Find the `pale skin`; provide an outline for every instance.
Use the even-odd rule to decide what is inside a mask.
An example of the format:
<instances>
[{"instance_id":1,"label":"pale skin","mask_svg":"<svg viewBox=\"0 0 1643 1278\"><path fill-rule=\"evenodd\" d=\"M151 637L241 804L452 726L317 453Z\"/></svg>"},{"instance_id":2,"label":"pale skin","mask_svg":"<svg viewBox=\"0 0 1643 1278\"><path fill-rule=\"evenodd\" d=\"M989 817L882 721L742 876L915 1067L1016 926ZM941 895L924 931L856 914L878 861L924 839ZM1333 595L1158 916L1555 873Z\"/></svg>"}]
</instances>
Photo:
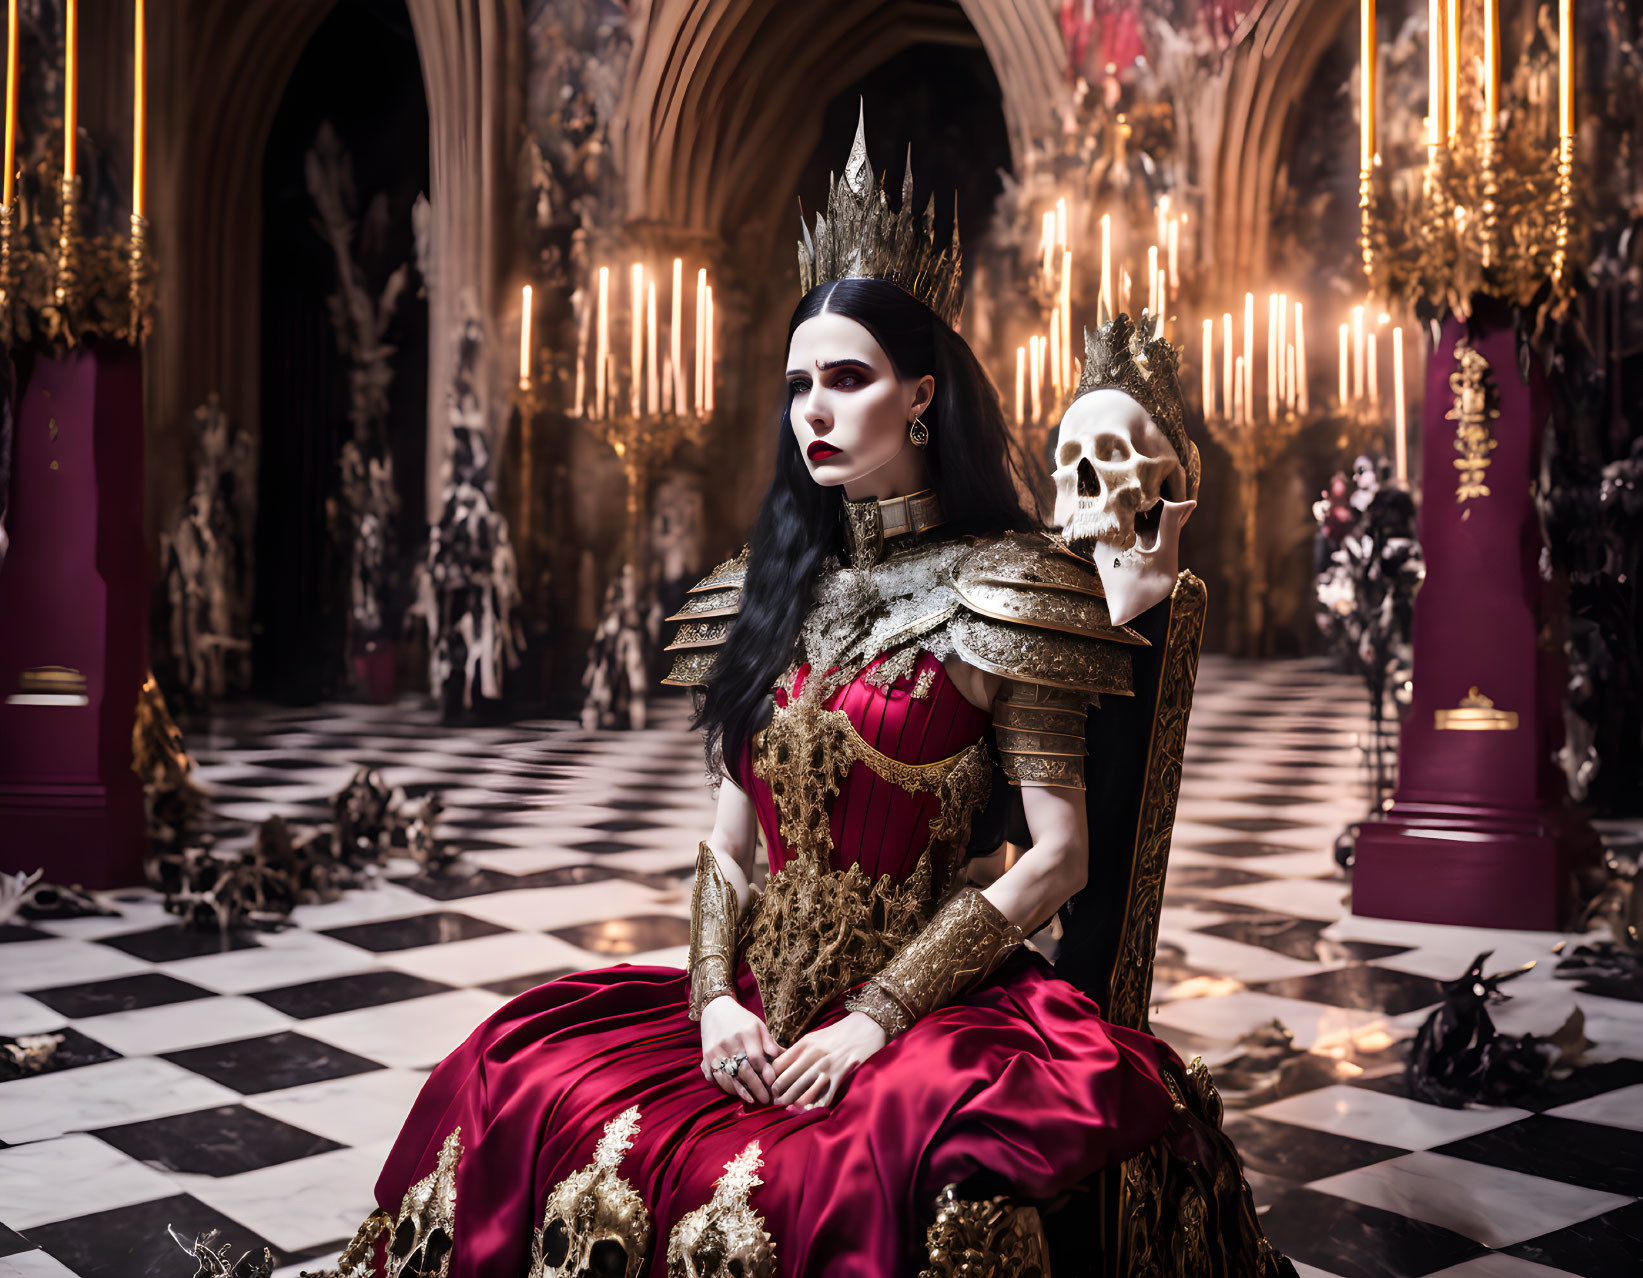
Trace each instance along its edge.
<instances>
[{"instance_id":1,"label":"pale skin","mask_svg":"<svg viewBox=\"0 0 1643 1278\"><path fill-rule=\"evenodd\" d=\"M787 362L793 433L816 483L841 487L851 500L902 496L930 486L924 450L910 443L907 426L929 407L934 393L934 377L901 378L868 330L850 318L823 311L795 329ZM809 1031L784 1050L775 1041L764 1021L730 994L709 1002L701 1018L703 1076L750 1105L830 1106L854 1070L887 1044L886 1032L866 1013L850 1012L829 1025ZM1087 881L1088 832L1083 793L1060 787L1022 787L1021 796L1032 843L1002 876L982 891L992 904L1029 935L1045 924ZM720 785L714 829L706 842L745 908L756 849L757 821L750 798L728 778ZM966 700L989 712L1001 678L951 657L944 662L946 673ZM735 1076L712 1069L713 1063L744 1051L748 1061ZM819 439L839 451L812 459L810 446Z\"/></svg>"}]
</instances>

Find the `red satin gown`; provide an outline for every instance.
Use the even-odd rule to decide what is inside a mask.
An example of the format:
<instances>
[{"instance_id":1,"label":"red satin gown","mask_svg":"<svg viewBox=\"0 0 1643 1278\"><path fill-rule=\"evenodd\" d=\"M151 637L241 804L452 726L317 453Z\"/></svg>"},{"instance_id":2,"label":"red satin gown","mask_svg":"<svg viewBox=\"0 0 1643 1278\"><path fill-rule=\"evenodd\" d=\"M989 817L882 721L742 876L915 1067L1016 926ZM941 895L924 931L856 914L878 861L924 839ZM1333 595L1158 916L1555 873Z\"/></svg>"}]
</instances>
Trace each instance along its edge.
<instances>
[{"instance_id":1,"label":"red satin gown","mask_svg":"<svg viewBox=\"0 0 1643 1278\"><path fill-rule=\"evenodd\" d=\"M916 1272L923 1226L942 1187L982 1170L1008 1183L1019 1197L1045 1199L1140 1151L1161 1135L1173 1104L1159 1073L1171 1049L1148 1035L1105 1024L1096 1005L1033 953L1022 949L985 982L922 1019L859 1068L829 1110L747 1106L702 1077L699 1024L688 1019L689 977L677 968L622 965L561 978L520 995L485 1021L430 1074L375 1185L377 1202L392 1215L410 1185L433 1172L446 1136L460 1126L450 1278L525 1278L545 1199L560 1182L589 1165L606 1122L636 1105L640 1127L618 1170L647 1204L654 1226L644 1274L665 1275L668 1233L683 1215L707 1203L728 1162L756 1139L764 1161L748 1201L774 1240L775 1271L784 1278L876 1278ZM860 675L829 698L865 741L896 760L921 764L951 757L982 738L990 718L963 698L927 651L910 675L881 689ZM937 813L936 797L899 790L857 761L830 807L835 869L857 860L874 877L907 875ZM787 859L769 789L744 763L739 779L755 803L775 873ZM759 989L744 959L737 973L738 998L763 1016ZM813 1028L843 1016L842 996L822 1009Z\"/></svg>"}]
</instances>

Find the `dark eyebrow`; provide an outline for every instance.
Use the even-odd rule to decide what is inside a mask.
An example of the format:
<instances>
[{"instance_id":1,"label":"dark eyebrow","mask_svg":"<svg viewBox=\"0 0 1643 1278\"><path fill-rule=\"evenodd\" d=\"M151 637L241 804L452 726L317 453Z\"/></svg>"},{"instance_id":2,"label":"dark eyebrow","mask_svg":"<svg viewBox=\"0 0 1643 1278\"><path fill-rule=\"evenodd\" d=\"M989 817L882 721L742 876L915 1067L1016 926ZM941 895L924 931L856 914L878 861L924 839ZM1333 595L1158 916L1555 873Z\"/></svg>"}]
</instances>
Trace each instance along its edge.
<instances>
[{"instance_id":1,"label":"dark eyebrow","mask_svg":"<svg viewBox=\"0 0 1643 1278\"><path fill-rule=\"evenodd\" d=\"M865 361L855 358L847 357L830 361L816 361L816 367L818 371L827 371L837 367L846 366L859 368L865 371L871 371L871 365ZM806 371L802 369L789 369L786 375L790 378L801 375Z\"/></svg>"}]
</instances>

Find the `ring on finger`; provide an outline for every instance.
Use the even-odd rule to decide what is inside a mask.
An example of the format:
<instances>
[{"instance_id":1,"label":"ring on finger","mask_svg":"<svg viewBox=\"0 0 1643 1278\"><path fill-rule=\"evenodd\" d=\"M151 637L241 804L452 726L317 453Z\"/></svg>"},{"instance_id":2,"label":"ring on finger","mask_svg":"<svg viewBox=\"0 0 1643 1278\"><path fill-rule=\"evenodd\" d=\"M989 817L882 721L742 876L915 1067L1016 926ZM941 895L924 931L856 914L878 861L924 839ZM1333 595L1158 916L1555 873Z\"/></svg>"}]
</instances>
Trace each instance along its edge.
<instances>
[{"instance_id":1,"label":"ring on finger","mask_svg":"<svg viewBox=\"0 0 1643 1278\"><path fill-rule=\"evenodd\" d=\"M739 1070L748 1061L748 1054L744 1051L739 1051L730 1059L729 1072L733 1075L739 1074Z\"/></svg>"}]
</instances>

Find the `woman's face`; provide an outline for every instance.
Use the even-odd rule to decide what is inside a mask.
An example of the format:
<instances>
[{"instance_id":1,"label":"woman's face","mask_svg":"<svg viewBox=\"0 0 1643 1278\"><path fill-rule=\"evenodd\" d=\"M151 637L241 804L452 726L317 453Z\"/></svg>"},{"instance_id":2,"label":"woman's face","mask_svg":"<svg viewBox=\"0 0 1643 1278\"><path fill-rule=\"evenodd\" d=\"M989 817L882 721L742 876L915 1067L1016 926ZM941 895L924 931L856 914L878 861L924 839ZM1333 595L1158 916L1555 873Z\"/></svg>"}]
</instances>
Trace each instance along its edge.
<instances>
[{"instance_id":1,"label":"woman's face","mask_svg":"<svg viewBox=\"0 0 1643 1278\"><path fill-rule=\"evenodd\" d=\"M813 480L825 486L843 486L851 498L896 496L916 490L927 482L921 450L909 441L908 424L930 406L935 380L928 374L913 381L898 378L885 351L862 324L841 315L825 312L803 321L793 333L787 364L791 427Z\"/></svg>"}]
</instances>

